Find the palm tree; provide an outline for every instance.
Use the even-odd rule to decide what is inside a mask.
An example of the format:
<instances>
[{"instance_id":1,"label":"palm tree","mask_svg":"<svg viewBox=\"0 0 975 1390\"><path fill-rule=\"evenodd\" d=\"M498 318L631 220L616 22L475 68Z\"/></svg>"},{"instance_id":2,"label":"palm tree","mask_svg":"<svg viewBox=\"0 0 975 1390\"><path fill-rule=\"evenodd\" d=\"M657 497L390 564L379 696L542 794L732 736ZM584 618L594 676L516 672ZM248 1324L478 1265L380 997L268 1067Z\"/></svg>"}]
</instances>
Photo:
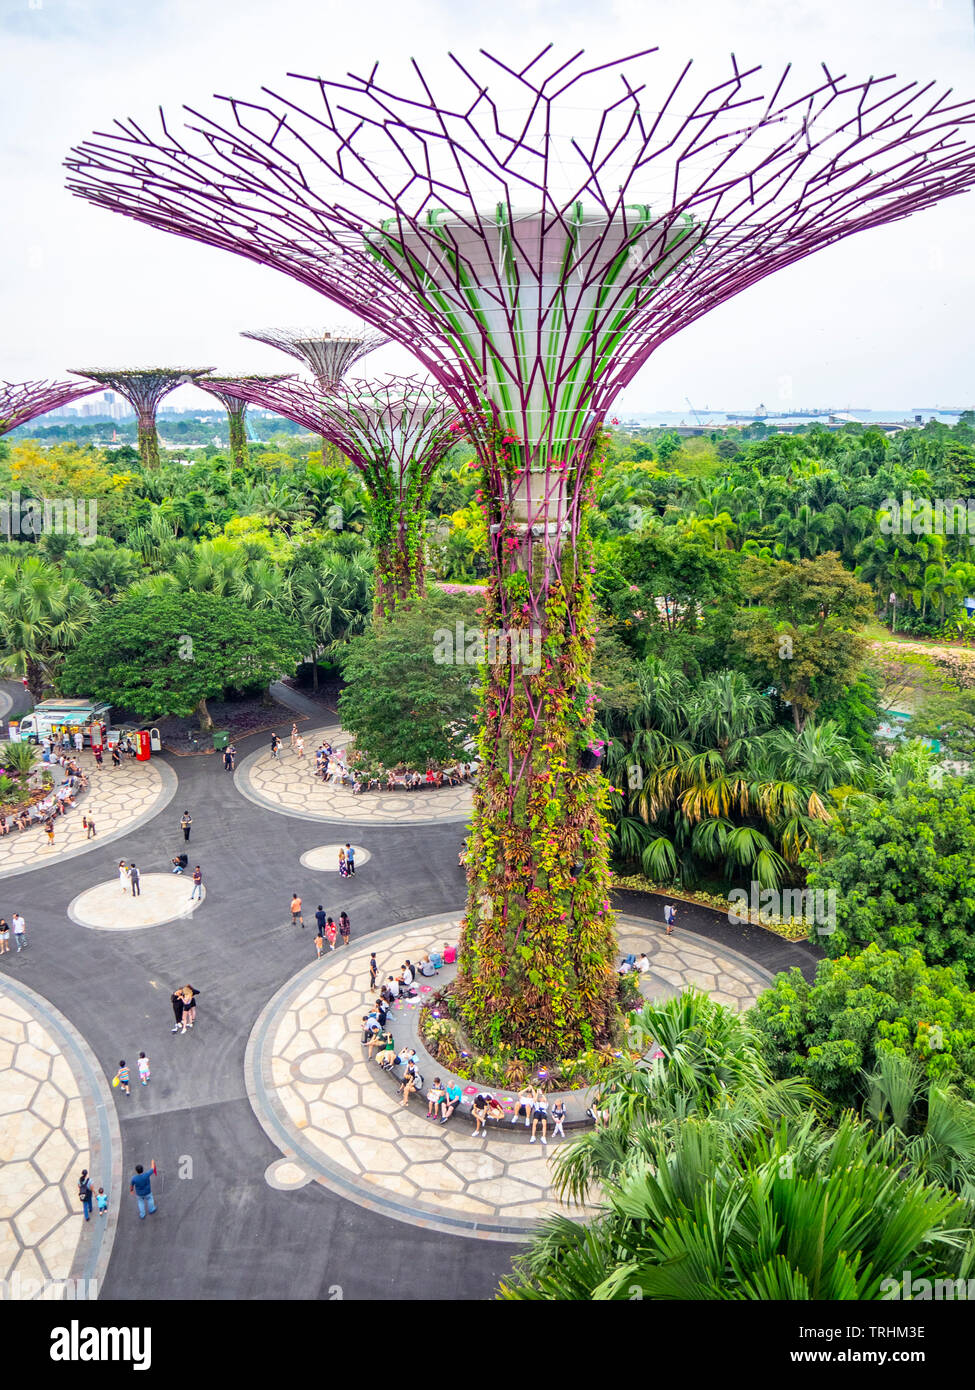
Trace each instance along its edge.
<instances>
[{"instance_id":1,"label":"palm tree","mask_svg":"<svg viewBox=\"0 0 975 1390\"><path fill-rule=\"evenodd\" d=\"M874 1072L862 1074L868 1091L863 1110L880 1132L890 1134L897 1148L916 1174L926 1177L959 1194L968 1202L975 1201L975 1106L949 1085L928 1081L915 1058L899 1052L883 1051L878 1053Z\"/></svg>"},{"instance_id":2,"label":"palm tree","mask_svg":"<svg viewBox=\"0 0 975 1390\"><path fill-rule=\"evenodd\" d=\"M55 685L58 671L65 655L89 628L99 605L97 597L79 579L63 577L57 568L36 557L2 556L0 560L0 665L5 673L26 678L28 688L36 703L42 699L46 687Z\"/></svg>"},{"instance_id":3,"label":"palm tree","mask_svg":"<svg viewBox=\"0 0 975 1390\"><path fill-rule=\"evenodd\" d=\"M318 656L323 653L330 654L340 642L365 630L371 607L369 572L359 556L347 558L335 553L325 564L299 568L294 572L293 589L299 619L311 637L312 672L313 688L318 687Z\"/></svg>"}]
</instances>

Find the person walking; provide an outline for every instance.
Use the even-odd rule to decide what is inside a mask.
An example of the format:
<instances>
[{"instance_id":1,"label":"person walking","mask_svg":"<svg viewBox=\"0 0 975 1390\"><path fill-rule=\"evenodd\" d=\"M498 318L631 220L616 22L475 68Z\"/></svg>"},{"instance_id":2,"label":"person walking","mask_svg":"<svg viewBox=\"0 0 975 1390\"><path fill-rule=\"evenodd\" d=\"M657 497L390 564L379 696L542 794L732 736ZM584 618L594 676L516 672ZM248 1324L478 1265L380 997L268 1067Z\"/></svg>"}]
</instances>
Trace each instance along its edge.
<instances>
[{"instance_id":1,"label":"person walking","mask_svg":"<svg viewBox=\"0 0 975 1390\"><path fill-rule=\"evenodd\" d=\"M134 862L129 865L131 887L133 896L141 896L141 877L138 869Z\"/></svg>"},{"instance_id":2,"label":"person walking","mask_svg":"<svg viewBox=\"0 0 975 1390\"><path fill-rule=\"evenodd\" d=\"M334 920L329 916L326 923L325 934L329 947L330 951L334 951L336 942L337 930Z\"/></svg>"},{"instance_id":3,"label":"person walking","mask_svg":"<svg viewBox=\"0 0 975 1390\"><path fill-rule=\"evenodd\" d=\"M140 1051L137 1065L139 1074L140 1082L143 1086L147 1085L151 1075L149 1061L145 1052Z\"/></svg>"},{"instance_id":4,"label":"person walking","mask_svg":"<svg viewBox=\"0 0 975 1390\"><path fill-rule=\"evenodd\" d=\"M293 751L296 747L297 741L299 736L296 722L293 722L290 737L291 744Z\"/></svg>"},{"instance_id":5,"label":"person walking","mask_svg":"<svg viewBox=\"0 0 975 1390\"><path fill-rule=\"evenodd\" d=\"M192 824L192 819L187 810L183 812L180 822L180 827L182 830L184 838L184 842L188 842L190 838L190 832Z\"/></svg>"},{"instance_id":6,"label":"person walking","mask_svg":"<svg viewBox=\"0 0 975 1390\"><path fill-rule=\"evenodd\" d=\"M294 746L298 759L304 759L304 740L299 734L294 741Z\"/></svg>"},{"instance_id":7,"label":"person walking","mask_svg":"<svg viewBox=\"0 0 975 1390\"><path fill-rule=\"evenodd\" d=\"M290 905L291 919L291 925L299 924L303 930L305 925L303 921L302 910L302 900L295 889Z\"/></svg>"},{"instance_id":8,"label":"person walking","mask_svg":"<svg viewBox=\"0 0 975 1390\"><path fill-rule=\"evenodd\" d=\"M175 1024L171 1031L172 1035L179 1032L182 1024L183 1008L183 996L181 990L175 990L171 996L171 1003L173 1010L175 1020Z\"/></svg>"},{"instance_id":9,"label":"person walking","mask_svg":"<svg viewBox=\"0 0 975 1390\"><path fill-rule=\"evenodd\" d=\"M96 829L94 820L90 817L85 817L83 820L83 825L87 832L86 838L89 839L96 835Z\"/></svg>"},{"instance_id":10,"label":"person walking","mask_svg":"<svg viewBox=\"0 0 975 1390\"><path fill-rule=\"evenodd\" d=\"M338 852L338 868L341 877L349 877L349 868L344 849L340 848Z\"/></svg>"},{"instance_id":11,"label":"person walking","mask_svg":"<svg viewBox=\"0 0 975 1390\"><path fill-rule=\"evenodd\" d=\"M102 1217L107 1214L108 1198L104 1190L100 1185L96 1198L99 1213Z\"/></svg>"},{"instance_id":12,"label":"person walking","mask_svg":"<svg viewBox=\"0 0 975 1390\"><path fill-rule=\"evenodd\" d=\"M235 769L236 755L236 749L234 744L230 743L226 751L225 757L229 758L229 769L232 773Z\"/></svg>"},{"instance_id":13,"label":"person walking","mask_svg":"<svg viewBox=\"0 0 975 1390\"><path fill-rule=\"evenodd\" d=\"M271 738L270 750L272 759L277 760L280 741L276 733L272 733Z\"/></svg>"},{"instance_id":14,"label":"person walking","mask_svg":"<svg viewBox=\"0 0 975 1390\"><path fill-rule=\"evenodd\" d=\"M130 1095L130 1075L129 1070L124 1059L120 1060L118 1071L114 1079L118 1084L124 1094Z\"/></svg>"},{"instance_id":15,"label":"person walking","mask_svg":"<svg viewBox=\"0 0 975 1390\"><path fill-rule=\"evenodd\" d=\"M82 1206L85 1222L89 1221L92 1211L93 1199L92 1186L87 1169L83 1169L80 1175L78 1191Z\"/></svg>"},{"instance_id":16,"label":"person walking","mask_svg":"<svg viewBox=\"0 0 975 1390\"><path fill-rule=\"evenodd\" d=\"M345 844L345 855L350 877L355 875L355 849L348 843Z\"/></svg>"},{"instance_id":17,"label":"person walking","mask_svg":"<svg viewBox=\"0 0 975 1390\"><path fill-rule=\"evenodd\" d=\"M15 911L12 918L12 924L17 954L28 945L25 920L20 913Z\"/></svg>"},{"instance_id":18,"label":"person walking","mask_svg":"<svg viewBox=\"0 0 975 1390\"><path fill-rule=\"evenodd\" d=\"M194 1026L196 1014L196 1001L199 991L187 984L181 991L183 1002L182 1029L183 1033Z\"/></svg>"},{"instance_id":19,"label":"person walking","mask_svg":"<svg viewBox=\"0 0 975 1390\"><path fill-rule=\"evenodd\" d=\"M111 748L111 760L113 768L118 768L121 763L121 759L118 745L114 744Z\"/></svg>"},{"instance_id":20,"label":"person walking","mask_svg":"<svg viewBox=\"0 0 975 1390\"><path fill-rule=\"evenodd\" d=\"M10 952L10 927L8 922L4 918L0 917L0 955Z\"/></svg>"},{"instance_id":21,"label":"person walking","mask_svg":"<svg viewBox=\"0 0 975 1390\"><path fill-rule=\"evenodd\" d=\"M374 952L370 955L369 968L369 973L370 977L369 984L370 992L375 990L378 972L376 953Z\"/></svg>"},{"instance_id":22,"label":"person walking","mask_svg":"<svg viewBox=\"0 0 975 1390\"><path fill-rule=\"evenodd\" d=\"M669 935L673 933L673 929L676 916L676 910L672 904L668 903L664 905L664 918L666 926L666 934Z\"/></svg>"},{"instance_id":23,"label":"person walking","mask_svg":"<svg viewBox=\"0 0 975 1390\"><path fill-rule=\"evenodd\" d=\"M197 897L202 901L202 871L198 864L194 869L192 877L193 881L193 886L190 901Z\"/></svg>"},{"instance_id":24,"label":"person walking","mask_svg":"<svg viewBox=\"0 0 975 1390\"><path fill-rule=\"evenodd\" d=\"M348 946L350 942L351 928L350 919L344 910L340 913L339 924L339 931L342 941L342 946Z\"/></svg>"},{"instance_id":25,"label":"person walking","mask_svg":"<svg viewBox=\"0 0 975 1390\"><path fill-rule=\"evenodd\" d=\"M316 950L317 958L321 959L323 953L324 943L324 938L322 929L319 925L314 940Z\"/></svg>"},{"instance_id":26,"label":"person walking","mask_svg":"<svg viewBox=\"0 0 975 1390\"><path fill-rule=\"evenodd\" d=\"M45 823L45 833L46 831L49 846L53 847L54 843L54 825L53 818L49 818Z\"/></svg>"},{"instance_id":27,"label":"person walking","mask_svg":"<svg viewBox=\"0 0 975 1390\"><path fill-rule=\"evenodd\" d=\"M94 746L92 750L94 759L98 768L103 767L103 750L101 744Z\"/></svg>"},{"instance_id":28,"label":"person walking","mask_svg":"<svg viewBox=\"0 0 975 1390\"><path fill-rule=\"evenodd\" d=\"M151 1172L145 1172L142 1164L137 1164L133 1175L130 1181L130 1194L134 1193L137 1199L139 1218L145 1219L147 1209L150 1214L156 1213L156 1205L151 1186L151 1177L156 1171L154 1162L151 1166Z\"/></svg>"}]
</instances>

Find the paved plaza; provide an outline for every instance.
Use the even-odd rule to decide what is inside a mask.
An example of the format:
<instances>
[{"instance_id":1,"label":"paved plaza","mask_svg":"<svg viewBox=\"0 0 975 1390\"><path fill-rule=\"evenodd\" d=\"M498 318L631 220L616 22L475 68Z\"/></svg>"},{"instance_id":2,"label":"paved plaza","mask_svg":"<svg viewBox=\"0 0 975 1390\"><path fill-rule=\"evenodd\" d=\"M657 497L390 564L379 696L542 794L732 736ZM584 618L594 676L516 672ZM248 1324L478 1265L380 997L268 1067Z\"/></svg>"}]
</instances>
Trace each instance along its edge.
<instances>
[{"instance_id":1,"label":"paved plaza","mask_svg":"<svg viewBox=\"0 0 975 1390\"><path fill-rule=\"evenodd\" d=\"M470 784L419 791L365 792L353 796L351 789L323 783L315 774L314 750L326 736L338 747L347 742L347 737L333 726L303 731L305 754L300 759L285 740L276 759L271 757L269 741L239 764L234 776L240 791L259 805L287 815L354 826L381 824L416 826L438 822L468 821L473 803L473 788Z\"/></svg>"},{"instance_id":2,"label":"paved plaza","mask_svg":"<svg viewBox=\"0 0 975 1390\"><path fill-rule=\"evenodd\" d=\"M206 890L204 885L201 897L191 898L192 882L189 872L182 875L151 873L140 876L140 893L123 892L118 877L91 887L74 899L68 906L68 916L79 925L95 930L122 932L163 925L187 919L204 903Z\"/></svg>"},{"instance_id":3,"label":"paved plaza","mask_svg":"<svg viewBox=\"0 0 975 1390\"><path fill-rule=\"evenodd\" d=\"M281 991L262 1014L251 1037L246 1060L248 1093L263 1127L287 1160L270 1171L268 1180L283 1186L300 1185L310 1177L356 1202L400 1221L491 1239L524 1241L537 1218L555 1213L578 1214L561 1206L552 1190L550 1159L561 1141L531 1146L521 1127L491 1127L487 1140L474 1139L469 1112L462 1109L447 1127L426 1118L425 1102L416 1096L405 1109L361 1043L361 1018L375 994L368 989L369 952L375 949L383 976L405 959L459 939L460 919L454 916L413 923L371 936L362 946L341 950L304 971ZM666 938L663 926L623 917L618 923L621 952L647 951L652 967L640 984L647 998L665 998L691 983L709 990L718 1001L740 1010L749 1007L769 981L766 973L735 953L684 932ZM388 1024L397 1035L397 1010L417 1009L434 984L423 984L420 999L395 1005ZM514 1102L514 1095L493 1087L500 1100ZM434 1075L425 1075L425 1090Z\"/></svg>"}]
</instances>

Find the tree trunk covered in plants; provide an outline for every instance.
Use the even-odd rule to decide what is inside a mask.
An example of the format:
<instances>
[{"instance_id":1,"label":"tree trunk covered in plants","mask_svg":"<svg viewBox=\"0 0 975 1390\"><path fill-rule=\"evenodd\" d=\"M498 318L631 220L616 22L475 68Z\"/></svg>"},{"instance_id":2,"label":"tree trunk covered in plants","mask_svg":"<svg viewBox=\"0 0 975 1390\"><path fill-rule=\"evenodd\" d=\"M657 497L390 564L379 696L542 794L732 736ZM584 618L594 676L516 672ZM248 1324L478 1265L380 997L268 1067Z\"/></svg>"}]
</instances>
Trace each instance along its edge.
<instances>
[{"instance_id":1,"label":"tree trunk covered in plants","mask_svg":"<svg viewBox=\"0 0 975 1390\"><path fill-rule=\"evenodd\" d=\"M158 436L154 417L140 417L138 421L138 449L143 466L146 470L154 470L159 468L160 460Z\"/></svg>"},{"instance_id":2,"label":"tree trunk covered in plants","mask_svg":"<svg viewBox=\"0 0 975 1390\"><path fill-rule=\"evenodd\" d=\"M197 709L197 713L200 723L201 729L205 731L212 730L214 726L212 718L209 713L205 697L198 702Z\"/></svg>"},{"instance_id":3,"label":"tree trunk covered in plants","mask_svg":"<svg viewBox=\"0 0 975 1390\"><path fill-rule=\"evenodd\" d=\"M531 474L536 492L547 496L540 515L537 502L519 507L514 499L524 472L512 475L509 468L484 470L493 571L485 602L486 664L482 669L479 743L480 769L469 850L469 891L456 992L473 1045L490 1049L502 1043L530 1051L530 1062L549 1062L610 1041L618 1024L614 921L609 901L608 830L602 813L610 789L598 770L582 771L579 758L592 736L594 702L590 672L596 633L591 594L591 548L584 523L592 488L584 462L567 486L565 473Z\"/></svg>"},{"instance_id":4,"label":"tree trunk covered in plants","mask_svg":"<svg viewBox=\"0 0 975 1390\"><path fill-rule=\"evenodd\" d=\"M373 618L377 622L392 615L398 603L422 596L425 591L425 550L423 529L431 486L431 479L418 467L409 469L402 483L388 466L371 470L363 476L368 495L369 535L373 546L375 588Z\"/></svg>"},{"instance_id":5,"label":"tree trunk covered in plants","mask_svg":"<svg viewBox=\"0 0 975 1390\"><path fill-rule=\"evenodd\" d=\"M228 410L229 433L229 444L232 468L245 469L247 462L247 442L245 420L246 405L242 402L243 407L240 411Z\"/></svg>"},{"instance_id":6,"label":"tree trunk covered in plants","mask_svg":"<svg viewBox=\"0 0 975 1390\"><path fill-rule=\"evenodd\" d=\"M27 681L27 687L35 704L43 700L45 684L45 674L43 665L31 657L26 656L24 674Z\"/></svg>"}]
</instances>

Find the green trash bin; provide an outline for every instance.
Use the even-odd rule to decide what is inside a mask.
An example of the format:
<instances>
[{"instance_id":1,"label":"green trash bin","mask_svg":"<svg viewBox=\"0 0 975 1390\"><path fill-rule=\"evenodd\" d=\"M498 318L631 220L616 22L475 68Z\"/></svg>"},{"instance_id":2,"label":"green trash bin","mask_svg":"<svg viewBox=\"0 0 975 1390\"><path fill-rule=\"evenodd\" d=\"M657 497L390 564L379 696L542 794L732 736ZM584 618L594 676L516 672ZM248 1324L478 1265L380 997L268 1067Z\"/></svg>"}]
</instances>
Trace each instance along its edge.
<instances>
[{"instance_id":1,"label":"green trash bin","mask_svg":"<svg viewBox=\"0 0 975 1390\"><path fill-rule=\"evenodd\" d=\"M230 738L229 731L214 731L213 736L213 746L215 750L220 751L225 750L229 744Z\"/></svg>"}]
</instances>

